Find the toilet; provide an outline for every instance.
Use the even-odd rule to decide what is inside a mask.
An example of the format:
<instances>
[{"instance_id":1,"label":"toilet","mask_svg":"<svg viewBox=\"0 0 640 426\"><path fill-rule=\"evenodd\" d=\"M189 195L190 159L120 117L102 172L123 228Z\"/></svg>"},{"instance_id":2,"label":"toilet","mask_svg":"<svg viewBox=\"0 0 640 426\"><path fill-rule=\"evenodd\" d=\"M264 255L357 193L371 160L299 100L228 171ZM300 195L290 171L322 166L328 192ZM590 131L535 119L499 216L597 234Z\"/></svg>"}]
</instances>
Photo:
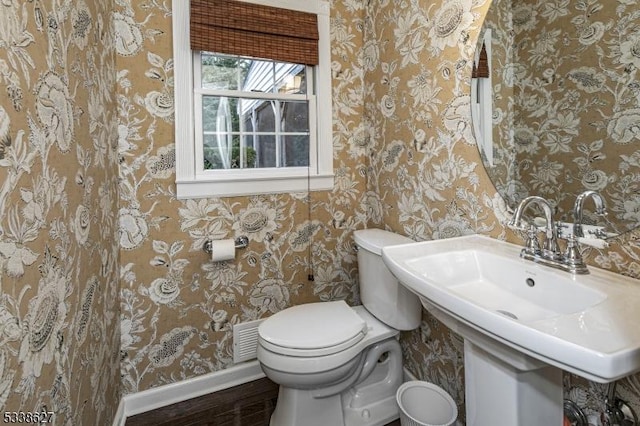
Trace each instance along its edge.
<instances>
[{"instance_id":1,"label":"toilet","mask_svg":"<svg viewBox=\"0 0 640 426\"><path fill-rule=\"evenodd\" d=\"M418 327L421 316L421 305L418 297L399 284L383 263L381 253L382 247L413 242L408 238L378 228L354 231L354 240L358 249L359 288L362 306L351 307L342 301L311 303L294 306L274 314L259 326L257 356L264 374L279 386L278 400L269 426L382 426L398 418L399 412L395 397L398 388L403 380L402 355L398 340L399 330L410 330Z\"/></svg>"}]
</instances>

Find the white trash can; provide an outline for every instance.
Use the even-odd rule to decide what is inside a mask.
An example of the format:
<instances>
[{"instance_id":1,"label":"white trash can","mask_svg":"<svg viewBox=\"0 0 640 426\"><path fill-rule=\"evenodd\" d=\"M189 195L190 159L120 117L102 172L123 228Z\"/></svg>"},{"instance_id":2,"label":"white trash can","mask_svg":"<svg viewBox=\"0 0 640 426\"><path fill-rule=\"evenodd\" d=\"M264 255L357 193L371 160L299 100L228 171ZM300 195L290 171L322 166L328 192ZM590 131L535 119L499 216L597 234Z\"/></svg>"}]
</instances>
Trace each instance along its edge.
<instances>
[{"instance_id":1,"label":"white trash can","mask_svg":"<svg viewBox=\"0 0 640 426\"><path fill-rule=\"evenodd\" d=\"M400 409L400 418L402 426L449 426L453 425L457 418L457 407L453 399L448 393L438 386L434 384L422 381L410 381L401 385L398 390L396 396L397 402Z\"/></svg>"}]
</instances>

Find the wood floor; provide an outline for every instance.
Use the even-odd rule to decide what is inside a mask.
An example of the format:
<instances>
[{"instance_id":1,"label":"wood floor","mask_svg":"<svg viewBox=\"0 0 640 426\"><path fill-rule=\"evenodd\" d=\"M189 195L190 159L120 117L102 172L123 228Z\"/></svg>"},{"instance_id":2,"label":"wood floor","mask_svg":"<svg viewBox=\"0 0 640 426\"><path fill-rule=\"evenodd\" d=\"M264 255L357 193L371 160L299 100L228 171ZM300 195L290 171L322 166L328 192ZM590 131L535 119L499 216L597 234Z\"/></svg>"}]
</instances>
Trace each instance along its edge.
<instances>
[{"instance_id":1,"label":"wood floor","mask_svg":"<svg viewBox=\"0 0 640 426\"><path fill-rule=\"evenodd\" d=\"M270 417L275 407L279 387L268 379L262 379L204 396L168 406L149 412L127 418L125 426L264 426L268 426ZM400 426L400 421L395 421L386 426Z\"/></svg>"}]
</instances>

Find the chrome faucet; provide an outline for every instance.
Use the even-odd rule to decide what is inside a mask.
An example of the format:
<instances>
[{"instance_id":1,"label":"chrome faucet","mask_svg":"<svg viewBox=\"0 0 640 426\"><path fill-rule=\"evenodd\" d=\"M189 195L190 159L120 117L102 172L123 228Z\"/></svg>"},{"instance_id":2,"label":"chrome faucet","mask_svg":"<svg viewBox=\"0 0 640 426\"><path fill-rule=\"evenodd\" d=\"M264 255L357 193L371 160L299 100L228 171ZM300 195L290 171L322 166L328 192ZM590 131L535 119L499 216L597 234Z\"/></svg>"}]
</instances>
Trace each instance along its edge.
<instances>
[{"instance_id":1,"label":"chrome faucet","mask_svg":"<svg viewBox=\"0 0 640 426\"><path fill-rule=\"evenodd\" d=\"M523 259L530 260L548 266L564 270L574 274L588 274L589 272L583 260L579 245L579 238L584 237L582 222L584 201L589 197L593 198L596 205L596 213L602 216L606 215L606 204L603 197L597 192L589 190L580 194L575 201L573 215L574 219L573 232L568 239L565 253L561 255L558 246L558 231L552 215L552 209L550 203L544 198L537 196L530 196L523 199L517 208L512 218L507 225L511 228L527 232L528 236L525 245L520 254ZM537 238L537 229L533 224L526 230L522 224L522 217L525 210L532 204L537 204L542 208L546 221L546 238L542 251Z\"/></svg>"},{"instance_id":2,"label":"chrome faucet","mask_svg":"<svg viewBox=\"0 0 640 426\"><path fill-rule=\"evenodd\" d=\"M573 227L573 231L567 241L567 247L564 256L565 262L568 271L577 274L589 274L588 268L584 262L580 249L579 238L584 238L583 223L582 225L584 202L589 197L593 198L596 208L596 214L603 216L607 215L606 208L606 204L604 198L597 192L592 190L588 190L578 195L574 204L573 216L574 220Z\"/></svg>"},{"instance_id":3,"label":"chrome faucet","mask_svg":"<svg viewBox=\"0 0 640 426\"><path fill-rule=\"evenodd\" d=\"M522 200L515 212L513 217L508 224L510 228L527 231L528 235L526 246L521 253L521 257L553 266L562 259L558 248L557 237L557 229L553 217L552 208L549 202L544 198L537 196L529 196ZM544 213L546 221L546 237L542 251L536 237L537 229L532 225L526 230L522 225L522 217L525 210L532 204L536 204L541 207Z\"/></svg>"}]
</instances>

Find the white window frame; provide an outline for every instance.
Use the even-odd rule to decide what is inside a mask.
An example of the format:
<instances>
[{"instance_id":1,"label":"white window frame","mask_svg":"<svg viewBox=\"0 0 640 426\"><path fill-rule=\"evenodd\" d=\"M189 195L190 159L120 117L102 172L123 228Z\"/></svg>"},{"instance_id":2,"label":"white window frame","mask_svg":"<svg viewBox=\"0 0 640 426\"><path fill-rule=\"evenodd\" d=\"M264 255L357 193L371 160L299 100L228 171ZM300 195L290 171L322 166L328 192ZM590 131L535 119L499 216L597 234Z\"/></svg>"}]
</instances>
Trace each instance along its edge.
<instances>
[{"instance_id":1,"label":"white window frame","mask_svg":"<svg viewBox=\"0 0 640 426\"><path fill-rule=\"evenodd\" d=\"M172 9L174 61L174 90L177 199L213 197L241 196L261 194L329 190L333 188L332 109L330 55L330 4L323 0L239 0L247 2L317 14L319 41L319 65L313 67L315 97L309 96L309 117L315 113L316 120L310 119L310 131L316 143L310 144L309 167L206 170L198 166L198 149L196 145L196 132L193 58L200 55L194 55L190 48L189 21L189 0L173 0Z\"/></svg>"},{"instance_id":2,"label":"white window frame","mask_svg":"<svg viewBox=\"0 0 640 426\"><path fill-rule=\"evenodd\" d=\"M482 45L484 44L486 50L489 73L489 77L476 78L472 78L471 85L471 110L473 121L473 125L477 143L480 150L484 155L489 167L494 167L493 121L493 88L492 77L493 73L492 60L492 32L491 28L487 28L484 33L482 43L479 42L476 51L475 63L477 67L479 59Z\"/></svg>"}]
</instances>

